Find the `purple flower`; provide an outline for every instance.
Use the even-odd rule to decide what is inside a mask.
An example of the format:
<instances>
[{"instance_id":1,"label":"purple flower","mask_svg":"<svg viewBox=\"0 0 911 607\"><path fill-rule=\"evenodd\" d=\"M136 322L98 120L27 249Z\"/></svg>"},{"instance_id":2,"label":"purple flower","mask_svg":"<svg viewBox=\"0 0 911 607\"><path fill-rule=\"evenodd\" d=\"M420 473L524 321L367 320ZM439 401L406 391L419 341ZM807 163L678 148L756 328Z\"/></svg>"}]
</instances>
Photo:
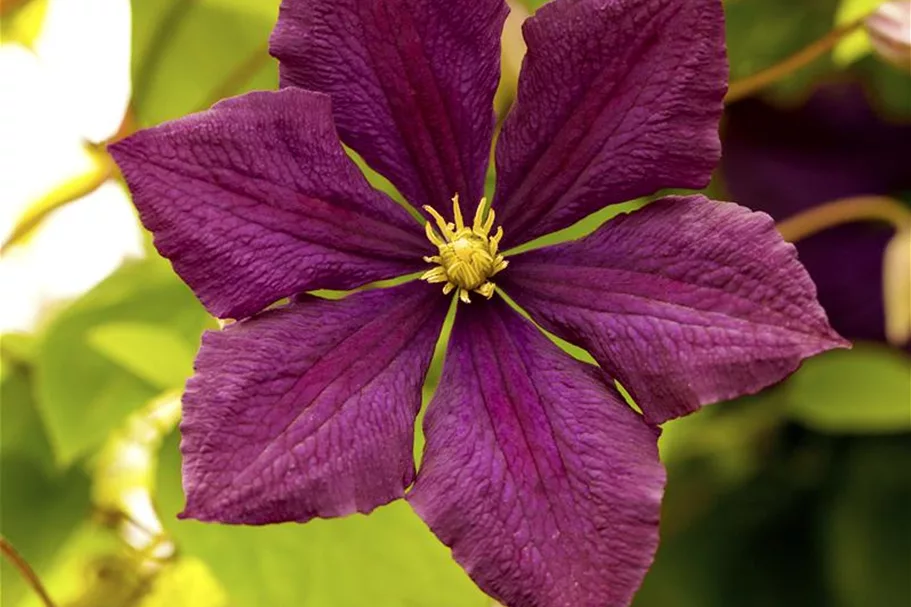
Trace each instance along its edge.
<instances>
[{"instance_id":1,"label":"purple flower","mask_svg":"<svg viewBox=\"0 0 911 607\"><path fill-rule=\"evenodd\" d=\"M503 0L284 0L270 51L280 60L283 91L254 93L221 102L208 111L139 133L112 148L156 245L214 315L243 319L205 338L184 397L183 442L186 518L257 525L365 512L404 496L482 589L510 607L627 605L654 556L664 476L656 448L657 424L718 400L756 391L787 376L809 355L845 344L829 327L810 279L767 215L697 196L667 198L609 222L586 239L504 258L500 251L562 228L603 207L670 187L702 188L719 156L717 131L727 79L720 0L558 0L542 8L523 28L528 47L515 106L506 120L496 150L497 180L493 211L485 215L482 199L494 123L492 104L498 76L500 31L507 11ZM299 293L322 288L346 289L416 271L468 303L459 303L441 382L425 416L426 445L421 470L416 475L411 446L424 378L451 299L423 281L360 292L335 302ZM370 188L342 147L340 140L386 176L412 204L424 207L433 220L421 228L395 201ZM542 326L591 352L601 369L571 359L494 291L504 290ZM634 413L613 385L616 378L630 391L645 415ZM263 311L286 296L291 303Z\"/></svg>"},{"instance_id":2,"label":"purple flower","mask_svg":"<svg viewBox=\"0 0 911 607\"><path fill-rule=\"evenodd\" d=\"M730 107L724 135L723 171L726 185L735 199L782 220L832 200L865 195L895 195L911 192L911 171L907 170L911 152L911 125L892 123L878 116L871 108L862 89L858 85L836 84L823 87L800 108L778 109L754 98ZM836 329L850 339L885 341L882 274L883 252L894 231L887 224L857 223L831 229L801 240L796 247L819 291L819 299Z\"/></svg>"}]
</instances>

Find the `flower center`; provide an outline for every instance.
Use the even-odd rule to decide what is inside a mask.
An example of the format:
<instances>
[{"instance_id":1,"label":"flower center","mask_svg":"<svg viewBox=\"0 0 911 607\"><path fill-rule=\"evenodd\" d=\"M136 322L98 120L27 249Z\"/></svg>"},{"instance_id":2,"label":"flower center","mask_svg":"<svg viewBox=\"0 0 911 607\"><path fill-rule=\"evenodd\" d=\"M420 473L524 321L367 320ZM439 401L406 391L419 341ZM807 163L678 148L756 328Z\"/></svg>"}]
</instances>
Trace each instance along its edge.
<instances>
[{"instance_id":1,"label":"flower center","mask_svg":"<svg viewBox=\"0 0 911 607\"><path fill-rule=\"evenodd\" d=\"M494 235L490 235L495 216L494 210L489 210L485 221L484 214L486 199L481 198L471 227L465 226L460 208L458 195L453 197L454 223L448 223L434 208L427 206L423 207L434 219L439 231L434 230L432 223L428 221L425 225L427 237L439 250L439 255L423 258L429 263L438 265L420 277L430 283L444 283L443 293L447 294L458 288L459 298L466 303L470 303L469 291L474 291L489 299L494 295L495 285L488 279L506 267L508 263L498 252L498 245L503 235L503 228L499 226Z\"/></svg>"}]
</instances>

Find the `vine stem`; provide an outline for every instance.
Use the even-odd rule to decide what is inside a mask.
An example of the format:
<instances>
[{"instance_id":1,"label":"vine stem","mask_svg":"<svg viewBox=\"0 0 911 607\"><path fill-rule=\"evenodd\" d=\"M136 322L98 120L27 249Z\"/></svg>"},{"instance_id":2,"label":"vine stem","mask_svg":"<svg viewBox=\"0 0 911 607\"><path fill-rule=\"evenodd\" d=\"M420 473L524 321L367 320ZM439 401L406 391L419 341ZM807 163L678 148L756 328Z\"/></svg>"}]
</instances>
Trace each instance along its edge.
<instances>
[{"instance_id":1,"label":"vine stem","mask_svg":"<svg viewBox=\"0 0 911 607\"><path fill-rule=\"evenodd\" d=\"M4 536L0 535L0 550L5 558L12 563L46 607L56 607L37 575L29 564L9 542Z\"/></svg>"},{"instance_id":2,"label":"vine stem","mask_svg":"<svg viewBox=\"0 0 911 607\"><path fill-rule=\"evenodd\" d=\"M864 221L875 221L887 223L899 230L911 226L911 210L895 199L883 196L860 196L840 199L817 206L780 222L776 226L786 241L795 242L830 228L849 223Z\"/></svg>"},{"instance_id":3,"label":"vine stem","mask_svg":"<svg viewBox=\"0 0 911 607\"><path fill-rule=\"evenodd\" d=\"M31 0L0 0L0 16L5 16L20 8L29 2Z\"/></svg>"},{"instance_id":4,"label":"vine stem","mask_svg":"<svg viewBox=\"0 0 911 607\"><path fill-rule=\"evenodd\" d=\"M811 63L832 49L845 37L862 27L869 15L831 30L826 35L810 44L777 64L745 78L731 82L724 102L729 104L751 95Z\"/></svg>"}]
</instances>

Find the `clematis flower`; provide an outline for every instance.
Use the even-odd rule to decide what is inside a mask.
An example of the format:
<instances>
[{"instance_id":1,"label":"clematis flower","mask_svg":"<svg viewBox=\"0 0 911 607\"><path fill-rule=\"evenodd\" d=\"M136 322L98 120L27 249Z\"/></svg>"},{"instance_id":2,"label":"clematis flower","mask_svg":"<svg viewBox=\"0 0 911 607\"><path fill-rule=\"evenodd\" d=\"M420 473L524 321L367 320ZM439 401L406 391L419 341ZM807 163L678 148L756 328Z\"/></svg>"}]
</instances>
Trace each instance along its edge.
<instances>
[{"instance_id":1,"label":"clematis flower","mask_svg":"<svg viewBox=\"0 0 911 607\"><path fill-rule=\"evenodd\" d=\"M897 196L911 191L911 176L906 163L911 154L911 124L893 123L877 115L859 85L837 84L821 88L801 107L781 110L757 99L745 100L729 108L724 138L723 174L727 187L735 199L782 220L828 202L851 197L876 195ZM797 242L800 258L817 284L820 300L835 328L849 339L885 341L883 266L884 251L896 231L887 224L860 222L834 227Z\"/></svg>"},{"instance_id":2,"label":"clematis flower","mask_svg":"<svg viewBox=\"0 0 911 607\"><path fill-rule=\"evenodd\" d=\"M697 196L666 198L607 223L588 238L512 256L507 249L571 224L601 208L670 187L704 187L719 156L718 126L727 76L721 4L718 0L555 0L524 24L527 52L514 103L496 147L497 191L489 212L482 195L494 127L493 99L498 80L500 31L507 13L504 0L284 0L270 50L279 61L282 91L253 93L221 102L208 111L135 134L112 149L158 248L214 315L241 320L206 336L183 400L182 441L185 518L255 525L365 512L404 496L482 589L508 606L627 605L654 556L665 475L657 453L658 424L711 402L758 390L792 373L804 357L845 344L829 327L812 282L767 215ZM413 427L421 405L421 387L452 298L458 303L441 380L424 420L426 445L419 473L412 460ZM430 219L421 227L391 198L370 188L342 147L343 142L384 175ZM502 289L546 329L590 351L601 368L574 360L498 295ZM425 280L353 293L337 302L305 294L317 288L350 289L378 280L419 273ZM628 406L613 382L618 379L639 404L641 415Z\"/></svg>"}]
</instances>

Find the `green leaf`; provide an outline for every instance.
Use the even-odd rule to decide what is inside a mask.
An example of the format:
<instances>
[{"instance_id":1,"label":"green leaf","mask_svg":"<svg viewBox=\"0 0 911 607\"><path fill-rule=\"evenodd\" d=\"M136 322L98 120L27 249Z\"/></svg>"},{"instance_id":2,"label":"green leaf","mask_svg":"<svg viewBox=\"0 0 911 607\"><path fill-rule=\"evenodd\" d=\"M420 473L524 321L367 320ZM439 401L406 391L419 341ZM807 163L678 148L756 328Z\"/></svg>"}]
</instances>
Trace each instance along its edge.
<instances>
[{"instance_id":1,"label":"green leaf","mask_svg":"<svg viewBox=\"0 0 911 607\"><path fill-rule=\"evenodd\" d=\"M4 44L17 43L31 47L39 35L42 27L47 10L48 0L31 0L27 2L21 2L11 11L5 11L0 22L0 37Z\"/></svg>"},{"instance_id":2,"label":"green leaf","mask_svg":"<svg viewBox=\"0 0 911 607\"><path fill-rule=\"evenodd\" d=\"M253 89L273 89L277 87L277 71L275 62L267 55L268 38L277 18L279 0L133 0L133 48L132 71L134 86L134 108L139 124L144 126L157 123L207 108L216 98L232 96Z\"/></svg>"},{"instance_id":3,"label":"green leaf","mask_svg":"<svg viewBox=\"0 0 911 607\"><path fill-rule=\"evenodd\" d=\"M838 66L843 67L851 64L872 51L872 45L865 30L857 30L839 42L833 51L833 59ZM879 6L885 0L840 0L836 14L836 24L840 26L850 23L867 15Z\"/></svg>"},{"instance_id":4,"label":"green leaf","mask_svg":"<svg viewBox=\"0 0 911 607\"><path fill-rule=\"evenodd\" d=\"M911 443L906 436L898 437L869 439L853 446L846 465L840 476L840 485L822 519L822 537L826 544L824 565L838 600L832 607L906 607L911 604L911 516Z\"/></svg>"},{"instance_id":5,"label":"green leaf","mask_svg":"<svg viewBox=\"0 0 911 607\"><path fill-rule=\"evenodd\" d=\"M6 363L9 361L25 363L31 363L35 355L35 341L34 336L30 333L9 333L3 334L0 338L0 350L2 350L2 356L3 368L6 368Z\"/></svg>"},{"instance_id":6,"label":"green leaf","mask_svg":"<svg viewBox=\"0 0 911 607\"><path fill-rule=\"evenodd\" d=\"M749 77L784 60L822 37L834 28L838 0L802 0L798 3L791 0L725 0L726 37L730 67L730 80L735 81ZM795 100L804 94L821 77L832 71L834 65L830 55L826 55L774 85L766 92L782 100Z\"/></svg>"},{"instance_id":7,"label":"green leaf","mask_svg":"<svg viewBox=\"0 0 911 607\"><path fill-rule=\"evenodd\" d=\"M0 475L2 482L0 489L0 531L43 580L52 567L59 546L66 542L89 512L89 480L83 471L75 467L62 475L50 473L33 459L18 453L4 453L0 460ZM5 559L0 559L0 605L15 605L30 592L18 571Z\"/></svg>"},{"instance_id":8,"label":"green leaf","mask_svg":"<svg viewBox=\"0 0 911 607\"><path fill-rule=\"evenodd\" d=\"M43 567L40 576L49 595L60 605L66 607L136 607L136 599L147 591L143 577L136 565L136 560L113 531L89 520L85 520L64 537L53 544L53 555ZM44 607L44 603L40 601L34 593L29 593L14 607Z\"/></svg>"},{"instance_id":9,"label":"green leaf","mask_svg":"<svg viewBox=\"0 0 911 607\"><path fill-rule=\"evenodd\" d=\"M231 605L224 590L213 576L209 568L200 559L181 557L166 567L156 579L149 593L141 601L137 607L227 607Z\"/></svg>"},{"instance_id":10,"label":"green leaf","mask_svg":"<svg viewBox=\"0 0 911 607\"><path fill-rule=\"evenodd\" d=\"M91 329L87 334L88 343L102 354L147 382L163 390L182 386L191 374L194 351L183 336L162 326L125 322L114 322L105 324Z\"/></svg>"},{"instance_id":11,"label":"green leaf","mask_svg":"<svg viewBox=\"0 0 911 607\"><path fill-rule=\"evenodd\" d=\"M136 408L147 402L161 391L159 387L99 352L89 339L98 328L113 323L125 323L156 326L182 339L188 351L196 350L202 330L213 322L189 290L159 258L124 266L56 317L43 332L35 365L37 403L48 432L58 463L66 465L96 446Z\"/></svg>"},{"instance_id":12,"label":"green leaf","mask_svg":"<svg viewBox=\"0 0 911 607\"><path fill-rule=\"evenodd\" d=\"M34 462L45 471L50 471L53 467L51 448L42 420L35 406L31 368L26 364L3 361L4 374L0 386L0 455L5 456L14 454Z\"/></svg>"},{"instance_id":13,"label":"green leaf","mask_svg":"<svg viewBox=\"0 0 911 607\"><path fill-rule=\"evenodd\" d=\"M911 360L904 353L886 346L870 343L857 343L852 350L840 350L832 351L806 361L801 369L786 384L789 415L810 427L823 432L854 433L902 432L911 430Z\"/></svg>"},{"instance_id":14,"label":"green leaf","mask_svg":"<svg viewBox=\"0 0 911 607\"><path fill-rule=\"evenodd\" d=\"M737 482L752 475L761 468L767 455L766 450L780 432L783 423L781 390L769 389L755 395L710 406L679 419L673 420L662 426L662 432L659 442L661 460L669 467L686 465L695 460L711 467L720 480L730 483Z\"/></svg>"},{"instance_id":15,"label":"green leaf","mask_svg":"<svg viewBox=\"0 0 911 607\"><path fill-rule=\"evenodd\" d=\"M530 12L534 12L542 6L548 3L551 0L521 0L522 2Z\"/></svg>"},{"instance_id":16,"label":"green leaf","mask_svg":"<svg viewBox=\"0 0 911 607\"><path fill-rule=\"evenodd\" d=\"M829 478L831 438L810 436L806 431L797 449L782 440L765 456L759 473L732 487L712 474L712 468L691 465L670 467L666 496L662 508L661 541L655 562L634 602L634 607L799 607L832 605L825 580L817 565L821 557L817 534L818 501Z\"/></svg>"},{"instance_id":17,"label":"green leaf","mask_svg":"<svg viewBox=\"0 0 911 607\"><path fill-rule=\"evenodd\" d=\"M874 54L870 54L854 64L851 71L861 78L865 84L874 107L881 113L891 120L905 122L911 120L911 75L910 75L887 63Z\"/></svg>"},{"instance_id":18,"label":"green leaf","mask_svg":"<svg viewBox=\"0 0 911 607\"><path fill-rule=\"evenodd\" d=\"M448 552L403 501L378 509L369 516L358 515L332 520L315 520L302 525L288 524L261 527L223 526L176 519L175 515L184 505L180 485L180 460L176 436L165 442L161 457L157 500L165 526L174 536L182 552L203 559L227 591L233 604L255 607L286 605L347 607L412 607L422 605L445 607L490 607L490 599L481 593L452 559Z\"/></svg>"}]
</instances>

